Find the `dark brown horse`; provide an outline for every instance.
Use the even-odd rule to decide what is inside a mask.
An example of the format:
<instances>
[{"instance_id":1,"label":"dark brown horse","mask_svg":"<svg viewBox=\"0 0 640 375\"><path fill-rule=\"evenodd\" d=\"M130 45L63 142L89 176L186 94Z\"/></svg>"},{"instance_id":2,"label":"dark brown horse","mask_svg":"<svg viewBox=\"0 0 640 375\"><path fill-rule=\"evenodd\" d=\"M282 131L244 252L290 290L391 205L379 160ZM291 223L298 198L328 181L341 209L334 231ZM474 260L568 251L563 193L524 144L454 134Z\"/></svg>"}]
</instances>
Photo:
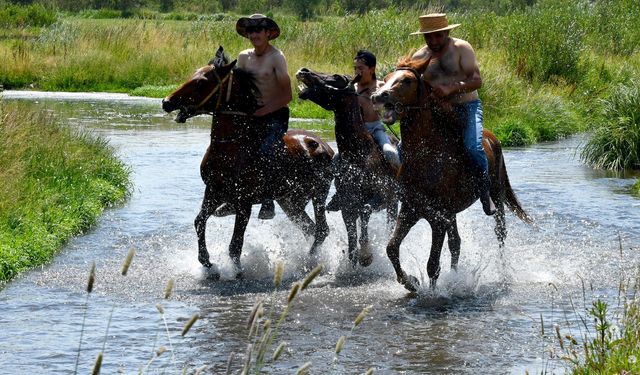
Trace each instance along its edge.
<instances>
[{"instance_id":1,"label":"dark brown horse","mask_svg":"<svg viewBox=\"0 0 640 375\"><path fill-rule=\"evenodd\" d=\"M206 187L201 209L195 220L199 251L198 259L205 267L211 267L205 239L206 221L222 203L230 204L236 210L235 225L229 249L229 254L236 268L240 270L240 260L245 230L249 220L252 204L261 202L266 198L275 198L283 210L292 221L300 226L305 234L315 238L309 253L314 253L327 236L329 231L325 214L325 204L332 178L332 160L334 153L328 144L312 133L300 130L289 130L284 137L280 157L275 158L269 166L258 156L260 144L266 135L264 127L258 118L252 116L256 109L258 92L251 74L234 66L236 61L228 63L221 46L210 64L197 70L189 80L163 100L163 109L168 112L179 110L176 121L183 122L188 118L198 114L212 114L211 142L201 162L201 175ZM315 222L305 213L305 207L310 199L314 204Z\"/></svg>"},{"instance_id":2,"label":"dark brown horse","mask_svg":"<svg viewBox=\"0 0 640 375\"><path fill-rule=\"evenodd\" d=\"M386 110L384 118L393 122L396 117L400 120L403 162L399 176L401 187L401 207L394 233L387 246L387 253L394 267L398 279L408 290L415 291L419 284L416 278L405 273L400 265L399 252L400 244L413 226L423 217L428 221L432 230L432 242L427 268L430 283L433 288L440 273L440 256L444 238L448 235L448 243L451 254L451 267L456 270L460 252L460 237L457 229L456 214L467 208L478 199L479 176L464 147L462 134L464 123L461 118L431 95L427 84L420 78L429 61L408 61L399 64L396 70L385 77L385 84L371 97L375 104L384 106ZM500 246L503 246L506 234L504 203L520 218L527 223L533 222L520 205L510 185L500 143L491 132L484 130L483 147L488 159L491 182L491 196L497 208L495 230Z\"/></svg>"},{"instance_id":3,"label":"dark brown horse","mask_svg":"<svg viewBox=\"0 0 640 375\"><path fill-rule=\"evenodd\" d=\"M297 79L305 85L299 95L300 99L307 99L334 113L336 142L339 150L339 161L336 167L335 184L340 203L343 220L346 226L348 238L348 256L354 265L358 262L365 267L371 264L373 257L369 246L368 229L369 218L372 212L370 201L376 197L383 197L383 204L376 208L387 207L388 220L391 222L396 220L398 201L396 191L395 177L396 171L386 162L371 135L367 132L356 93L350 78L344 75L318 73L303 67L296 74ZM358 217L360 221L360 235L359 242L356 224ZM360 245L360 252L357 251L358 241Z\"/></svg>"}]
</instances>

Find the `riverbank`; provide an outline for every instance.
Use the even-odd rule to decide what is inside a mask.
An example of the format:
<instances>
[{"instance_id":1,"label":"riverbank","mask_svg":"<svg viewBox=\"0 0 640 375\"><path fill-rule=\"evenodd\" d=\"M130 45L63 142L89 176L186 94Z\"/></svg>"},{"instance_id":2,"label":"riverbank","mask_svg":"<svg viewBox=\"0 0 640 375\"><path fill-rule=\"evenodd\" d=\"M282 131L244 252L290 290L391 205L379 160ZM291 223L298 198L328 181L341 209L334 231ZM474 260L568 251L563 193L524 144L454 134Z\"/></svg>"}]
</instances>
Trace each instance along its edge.
<instances>
[{"instance_id":1,"label":"riverbank","mask_svg":"<svg viewBox=\"0 0 640 375\"><path fill-rule=\"evenodd\" d=\"M640 12L632 12L637 5L618 0L608 4L597 4L593 7L553 2L545 2L507 14L483 13L450 13L450 22L463 23L451 35L468 40L476 49L484 83L480 93L485 109L485 126L496 134L505 146L518 146L559 139L569 134L593 129L605 114L600 103L619 85L630 85L640 77L640 57L634 41L638 34L633 25ZM237 34L234 25L239 15L229 13L203 16L189 21L161 19L100 19L84 18L79 14L61 15L51 26L7 28L0 42L0 56L11 63L0 66L0 82L6 89L31 87L49 91L95 91L124 92L136 95L162 97L182 83L196 69L209 61L219 44L232 56L251 45ZM359 48L368 48L377 55L379 77L391 71L399 58L422 46L425 42L420 36L410 35L418 25L416 11L388 8L359 15L325 16L302 22L290 14L274 14L284 32L273 44L285 52L291 77L301 67L332 73L348 73L352 71L352 58ZM295 100L291 105L293 118L331 118L332 114L311 103ZM607 22L618 22L617 28L606 27ZM619 40L615 46L602 39Z\"/></svg>"},{"instance_id":2,"label":"riverbank","mask_svg":"<svg viewBox=\"0 0 640 375\"><path fill-rule=\"evenodd\" d=\"M49 261L69 238L85 231L93 225L105 208L123 201L129 192L129 170L114 154L113 150L105 140L58 124L45 114L27 110L19 103L7 103L0 101L0 181L4 182L0 186L0 284L9 280L22 271Z\"/></svg>"}]
</instances>

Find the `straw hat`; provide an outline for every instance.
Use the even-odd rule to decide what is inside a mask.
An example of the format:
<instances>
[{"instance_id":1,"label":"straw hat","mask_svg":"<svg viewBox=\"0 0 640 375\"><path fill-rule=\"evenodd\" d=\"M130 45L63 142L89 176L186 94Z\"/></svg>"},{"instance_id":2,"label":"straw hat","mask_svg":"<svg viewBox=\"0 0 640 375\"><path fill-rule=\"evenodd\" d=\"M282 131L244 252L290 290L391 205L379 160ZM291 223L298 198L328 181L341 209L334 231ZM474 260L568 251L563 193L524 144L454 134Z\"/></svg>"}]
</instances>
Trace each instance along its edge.
<instances>
[{"instance_id":1,"label":"straw hat","mask_svg":"<svg viewBox=\"0 0 640 375\"><path fill-rule=\"evenodd\" d=\"M423 15L419 17L420 26L420 30L416 32L411 33L411 35L424 34L436 32L441 31L450 30L461 25L459 24L455 24L449 25L446 15L447 14L436 13L432 14Z\"/></svg>"},{"instance_id":2,"label":"straw hat","mask_svg":"<svg viewBox=\"0 0 640 375\"><path fill-rule=\"evenodd\" d=\"M238 20L236 24L236 30L242 37L249 38L245 28L252 27L264 27L265 29L273 31L269 39L271 40L277 38L280 34L280 29L276 22L270 18L262 14L253 14L248 17L243 17Z\"/></svg>"}]
</instances>

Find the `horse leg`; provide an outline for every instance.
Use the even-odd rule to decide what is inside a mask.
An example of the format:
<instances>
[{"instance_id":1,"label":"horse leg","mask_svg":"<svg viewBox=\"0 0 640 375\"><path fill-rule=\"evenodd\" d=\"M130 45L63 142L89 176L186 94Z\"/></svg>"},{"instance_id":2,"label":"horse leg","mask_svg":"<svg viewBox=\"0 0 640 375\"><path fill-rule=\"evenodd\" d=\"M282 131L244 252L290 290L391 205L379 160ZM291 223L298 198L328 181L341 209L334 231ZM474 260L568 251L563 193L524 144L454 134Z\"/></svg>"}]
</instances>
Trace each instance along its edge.
<instances>
[{"instance_id":1,"label":"horse leg","mask_svg":"<svg viewBox=\"0 0 640 375\"><path fill-rule=\"evenodd\" d=\"M198 261L204 266L209 268L213 265L210 263L209 254L206 245L206 223L208 219L213 213L218 206L217 201L212 198L212 191L207 185L205 192L201 208L194 221L194 224L198 239Z\"/></svg>"},{"instance_id":2,"label":"horse leg","mask_svg":"<svg viewBox=\"0 0 640 375\"><path fill-rule=\"evenodd\" d=\"M397 219L398 213L398 201L396 195L392 198L388 200L386 214L387 227L388 233L392 232Z\"/></svg>"},{"instance_id":3,"label":"horse leg","mask_svg":"<svg viewBox=\"0 0 640 375\"><path fill-rule=\"evenodd\" d=\"M251 203L242 203L236 207L236 215L234 229L231 241L229 247L229 254L235 269L237 278L241 278L242 276L240 260L244 240L244 236L251 212Z\"/></svg>"},{"instance_id":4,"label":"horse leg","mask_svg":"<svg viewBox=\"0 0 640 375\"><path fill-rule=\"evenodd\" d=\"M368 266L373 262L373 257L369 242L368 231L368 225L371 213L371 210L362 210L360 217L360 234L359 243L360 245L359 262L364 268Z\"/></svg>"},{"instance_id":5,"label":"horse leg","mask_svg":"<svg viewBox=\"0 0 640 375\"><path fill-rule=\"evenodd\" d=\"M348 244L348 257L354 267L357 263L358 254L357 253L357 230L356 223L358 215L351 209L347 209L343 207L341 211L344 222L347 230Z\"/></svg>"},{"instance_id":6,"label":"horse leg","mask_svg":"<svg viewBox=\"0 0 640 375\"><path fill-rule=\"evenodd\" d=\"M311 247L310 252L311 255L315 255L319 246L325 241L329 233L329 227L327 223L326 216L325 202L328 195L331 181L329 180L321 186L315 186L315 193L312 198L313 208L314 206L315 228L314 241Z\"/></svg>"},{"instance_id":7,"label":"horse leg","mask_svg":"<svg viewBox=\"0 0 640 375\"><path fill-rule=\"evenodd\" d=\"M400 210L396 226L393 234L387 246L387 254L395 270L398 282L405 286L406 289L413 292L417 291L419 285L419 281L414 276L408 275L403 271L400 264L399 253L400 245L412 227L416 224L419 219L418 215L413 210L405 208L403 204Z\"/></svg>"},{"instance_id":8,"label":"horse leg","mask_svg":"<svg viewBox=\"0 0 640 375\"><path fill-rule=\"evenodd\" d=\"M494 230L498 239L500 248L504 247L504 244L507 236L507 232L505 216L504 205L500 201L497 205L497 210L495 215L494 215L496 223Z\"/></svg>"},{"instance_id":9,"label":"horse leg","mask_svg":"<svg viewBox=\"0 0 640 375\"><path fill-rule=\"evenodd\" d=\"M445 235L446 233L447 225L439 221L431 224L432 232L432 241L430 254L427 266L427 272L430 279L430 286L432 289L436 287L436 282L439 276L441 268L440 267L440 257Z\"/></svg>"},{"instance_id":10,"label":"horse leg","mask_svg":"<svg viewBox=\"0 0 640 375\"><path fill-rule=\"evenodd\" d=\"M461 239L459 233L458 234L457 221L455 217L454 218L447 229L448 246L451 254L451 268L456 271L460 253Z\"/></svg>"}]
</instances>

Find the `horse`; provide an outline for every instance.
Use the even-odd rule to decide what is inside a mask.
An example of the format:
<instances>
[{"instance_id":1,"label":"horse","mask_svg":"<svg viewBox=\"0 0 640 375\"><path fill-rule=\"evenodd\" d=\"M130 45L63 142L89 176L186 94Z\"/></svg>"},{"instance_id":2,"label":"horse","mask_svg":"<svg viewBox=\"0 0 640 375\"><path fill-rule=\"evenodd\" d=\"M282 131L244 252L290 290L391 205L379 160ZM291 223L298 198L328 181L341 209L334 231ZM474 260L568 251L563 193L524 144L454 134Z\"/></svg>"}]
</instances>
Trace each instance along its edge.
<instances>
[{"instance_id":1,"label":"horse","mask_svg":"<svg viewBox=\"0 0 640 375\"><path fill-rule=\"evenodd\" d=\"M346 75L318 73L303 67L296 73L296 77L302 84L299 98L312 101L327 110L334 112L336 141L339 154L335 178L335 184L340 203L342 217L347 230L348 242L348 257L354 267L358 262L363 266L369 266L373 259L369 244L368 224L372 209L371 201L373 197L383 197L383 203L375 205L375 209L387 208L387 222L395 222L398 204L397 191L395 180L396 171L384 158L372 137L366 130L354 85L355 81ZM360 218L360 236L359 241L356 223ZM360 252L357 251L358 241L360 246Z\"/></svg>"},{"instance_id":2,"label":"horse","mask_svg":"<svg viewBox=\"0 0 640 375\"><path fill-rule=\"evenodd\" d=\"M385 77L385 84L372 95L373 104L385 108L383 119L387 123L400 119L403 163L399 175L401 206L394 232L387 245L387 254L394 268L398 281L410 291L415 292L419 285L417 278L404 272L401 266L399 256L400 245L412 227L423 217L427 220L432 230L432 239L427 268L431 288L435 288L440 272L440 257L445 235L448 235L448 244L451 255L451 266L455 271L459 259L461 242L457 227L456 214L466 209L478 199L479 175L464 147L462 134L464 123L456 113L430 94L430 87L421 77L429 61L407 59L399 63L395 70ZM484 129L482 144L488 159L491 184L490 195L498 210L494 215L496 224L495 231L500 247L504 246L507 233L505 219L504 204L526 223L532 223L531 217L524 211L510 185L500 142L491 132Z\"/></svg>"},{"instance_id":3,"label":"horse","mask_svg":"<svg viewBox=\"0 0 640 375\"><path fill-rule=\"evenodd\" d=\"M256 97L259 93L251 73L234 66L237 61L229 62L221 46L209 64L197 70L190 79L163 100L162 107L167 112L178 111L176 122L185 122L188 118L200 114L212 114L211 140L200 165L200 174L206 187L200 210L194 223L198 238L198 260L205 267L211 267L205 239L206 221L222 203L227 203L235 209L235 223L229 251L237 276L242 277L240 258L246 229L251 213L251 205L267 199L275 199L289 218L301 228L305 235L315 237L309 252L313 256L329 234L325 211L325 204L332 180L332 159L335 153L328 144L313 133L302 130L289 130L284 136L278 151L279 157L274 157L269 167L259 156L259 147L265 136L262 124L253 114L258 106ZM305 207L311 199L314 209L315 223L305 211Z\"/></svg>"}]
</instances>

